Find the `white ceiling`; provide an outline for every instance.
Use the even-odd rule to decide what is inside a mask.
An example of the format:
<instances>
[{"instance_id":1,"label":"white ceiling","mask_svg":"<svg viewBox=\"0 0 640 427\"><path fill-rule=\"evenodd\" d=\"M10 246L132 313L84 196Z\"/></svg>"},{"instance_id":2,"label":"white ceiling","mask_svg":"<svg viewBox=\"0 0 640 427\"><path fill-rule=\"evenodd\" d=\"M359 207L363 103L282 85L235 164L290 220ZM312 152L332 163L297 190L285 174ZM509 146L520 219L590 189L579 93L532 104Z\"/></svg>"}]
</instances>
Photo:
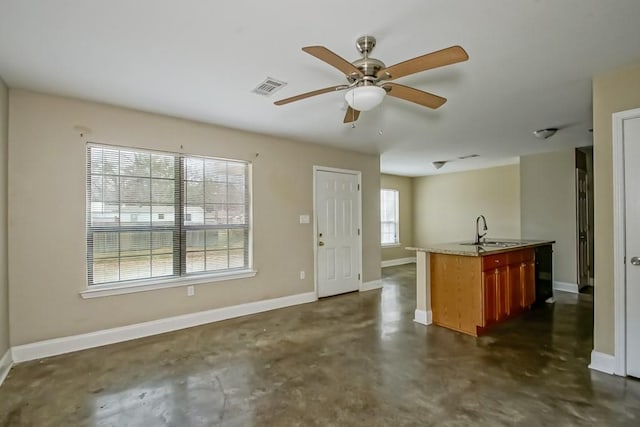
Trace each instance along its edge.
<instances>
[{"instance_id":1,"label":"white ceiling","mask_svg":"<svg viewBox=\"0 0 640 427\"><path fill-rule=\"evenodd\" d=\"M382 172L413 176L436 173L431 161L450 160L469 154L480 154L479 158L449 162L439 173L513 163L522 155L591 144L591 76L640 61L640 0L420 0L349 2L330 0L215 1L197 0L121 0L99 1L75 0L0 0L0 74L9 86L86 99L263 133L380 154ZM322 95L279 107L273 105L274 100L346 82L342 73L300 50L303 46L324 45L349 61L359 58L354 42L360 35L373 35L379 40L372 55L389 65L458 43L468 51L469 61L399 79L398 82L447 97L449 101L437 111L389 97L375 110L362 114L355 128L343 124L344 108L343 92ZM250 92L267 76L286 81L288 85L272 97L263 97ZM533 137L532 130L555 126L561 129L553 138L542 142Z\"/></svg>"}]
</instances>

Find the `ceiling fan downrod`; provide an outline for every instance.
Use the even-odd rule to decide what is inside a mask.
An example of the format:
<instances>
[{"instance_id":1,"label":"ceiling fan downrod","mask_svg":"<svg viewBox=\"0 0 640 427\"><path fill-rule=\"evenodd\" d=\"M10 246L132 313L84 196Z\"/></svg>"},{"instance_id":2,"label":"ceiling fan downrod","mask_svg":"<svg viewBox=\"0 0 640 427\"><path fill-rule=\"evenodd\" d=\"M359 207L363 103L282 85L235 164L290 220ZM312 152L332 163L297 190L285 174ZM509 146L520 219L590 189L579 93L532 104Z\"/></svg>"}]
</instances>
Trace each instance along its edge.
<instances>
[{"instance_id":1,"label":"ceiling fan downrod","mask_svg":"<svg viewBox=\"0 0 640 427\"><path fill-rule=\"evenodd\" d=\"M351 74L348 78L350 82L358 80L362 80L365 85L370 84L375 84L379 80L376 76L379 70L386 68L385 64L378 59L369 57L369 55L375 46L376 44L376 39L372 36L362 36L356 40L356 48L363 56L363 57L351 63L362 72L363 76Z\"/></svg>"}]
</instances>

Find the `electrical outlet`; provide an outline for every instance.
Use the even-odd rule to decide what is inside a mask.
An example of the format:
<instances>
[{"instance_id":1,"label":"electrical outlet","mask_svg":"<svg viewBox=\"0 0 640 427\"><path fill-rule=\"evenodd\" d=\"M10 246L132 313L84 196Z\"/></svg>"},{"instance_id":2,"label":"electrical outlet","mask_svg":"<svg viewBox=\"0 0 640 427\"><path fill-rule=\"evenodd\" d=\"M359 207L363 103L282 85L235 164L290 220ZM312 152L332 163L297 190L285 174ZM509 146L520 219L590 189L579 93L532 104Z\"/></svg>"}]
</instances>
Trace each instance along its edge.
<instances>
[{"instance_id":1,"label":"electrical outlet","mask_svg":"<svg viewBox=\"0 0 640 427\"><path fill-rule=\"evenodd\" d=\"M299 276L301 280L304 280L306 275L305 276L305 271L300 271Z\"/></svg>"},{"instance_id":2,"label":"electrical outlet","mask_svg":"<svg viewBox=\"0 0 640 427\"><path fill-rule=\"evenodd\" d=\"M193 285L187 287L187 296L194 296L195 294L195 289Z\"/></svg>"}]
</instances>

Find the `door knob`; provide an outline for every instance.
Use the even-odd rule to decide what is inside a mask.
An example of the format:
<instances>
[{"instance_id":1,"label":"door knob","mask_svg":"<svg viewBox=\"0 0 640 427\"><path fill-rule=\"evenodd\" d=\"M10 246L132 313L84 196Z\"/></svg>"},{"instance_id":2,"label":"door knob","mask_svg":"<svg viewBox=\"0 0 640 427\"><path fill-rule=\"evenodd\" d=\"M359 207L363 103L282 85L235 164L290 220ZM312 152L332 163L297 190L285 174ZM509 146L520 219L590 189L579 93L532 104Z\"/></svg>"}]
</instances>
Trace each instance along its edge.
<instances>
[{"instance_id":1,"label":"door knob","mask_svg":"<svg viewBox=\"0 0 640 427\"><path fill-rule=\"evenodd\" d=\"M640 266L640 257L633 257L630 259L630 263L635 266Z\"/></svg>"},{"instance_id":2,"label":"door knob","mask_svg":"<svg viewBox=\"0 0 640 427\"><path fill-rule=\"evenodd\" d=\"M318 246L324 246L324 242L320 241L318 242ZM639 259L639 263L640 265L640 261Z\"/></svg>"}]
</instances>

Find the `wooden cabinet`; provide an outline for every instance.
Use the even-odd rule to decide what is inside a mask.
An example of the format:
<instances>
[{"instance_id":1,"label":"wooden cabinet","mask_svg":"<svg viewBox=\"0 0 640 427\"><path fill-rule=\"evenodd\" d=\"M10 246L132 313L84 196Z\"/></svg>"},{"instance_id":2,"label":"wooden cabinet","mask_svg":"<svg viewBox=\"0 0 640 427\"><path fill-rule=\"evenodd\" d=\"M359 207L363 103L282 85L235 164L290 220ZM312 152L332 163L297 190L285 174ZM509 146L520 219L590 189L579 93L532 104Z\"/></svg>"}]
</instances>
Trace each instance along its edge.
<instances>
[{"instance_id":1,"label":"wooden cabinet","mask_svg":"<svg viewBox=\"0 0 640 427\"><path fill-rule=\"evenodd\" d=\"M431 288L431 298L433 322L439 325L465 333L476 335L476 327L482 320L482 301L481 286L470 287L469 284L479 282L481 278L480 258L476 257L453 256L442 254L431 254L430 260Z\"/></svg>"},{"instance_id":2,"label":"wooden cabinet","mask_svg":"<svg viewBox=\"0 0 640 427\"><path fill-rule=\"evenodd\" d=\"M481 327L487 327L494 322L503 320L518 314L530 306L535 298L535 280L533 272L534 264L534 249L524 249L515 251L483 257L483 288L484 306L488 311L485 317L486 321Z\"/></svg>"},{"instance_id":3,"label":"wooden cabinet","mask_svg":"<svg viewBox=\"0 0 640 427\"><path fill-rule=\"evenodd\" d=\"M430 253L431 303L434 323L446 327L476 336L493 324L505 320L518 314L529 307L535 300L534 249L522 249L498 254L475 257Z\"/></svg>"}]
</instances>

